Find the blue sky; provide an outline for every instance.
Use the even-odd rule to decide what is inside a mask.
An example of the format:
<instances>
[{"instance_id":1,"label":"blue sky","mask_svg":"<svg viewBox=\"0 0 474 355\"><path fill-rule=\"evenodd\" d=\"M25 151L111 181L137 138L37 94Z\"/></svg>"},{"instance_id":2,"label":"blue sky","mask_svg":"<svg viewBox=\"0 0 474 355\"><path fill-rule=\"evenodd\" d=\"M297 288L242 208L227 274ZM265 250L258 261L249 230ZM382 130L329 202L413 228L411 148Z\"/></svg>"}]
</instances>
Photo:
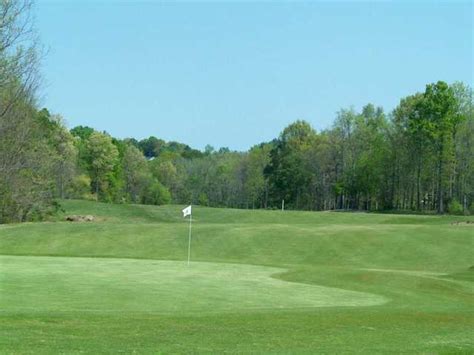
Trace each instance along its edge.
<instances>
[{"instance_id":1,"label":"blue sky","mask_svg":"<svg viewBox=\"0 0 474 355\"><path fill-rule=\"evenodd\" d=\"M402 97L424 89L425 84L439 80L473 83L473 5L469 2L214 2L201 3L195 2L44 1L38 0L35 9L37 26L42 43L48 50L43 62L42 105L65 118L69 126L88 125L121 138L134 137L139 139L153 135L168 140L176 140L201 149L207 144L241 150L276 137L286 125L297 119L306 119L318 130L329 127L339 109L353 106L358 109L368 102L383 106L386 111L393 109Z\"/></svg>"}]
</instances>

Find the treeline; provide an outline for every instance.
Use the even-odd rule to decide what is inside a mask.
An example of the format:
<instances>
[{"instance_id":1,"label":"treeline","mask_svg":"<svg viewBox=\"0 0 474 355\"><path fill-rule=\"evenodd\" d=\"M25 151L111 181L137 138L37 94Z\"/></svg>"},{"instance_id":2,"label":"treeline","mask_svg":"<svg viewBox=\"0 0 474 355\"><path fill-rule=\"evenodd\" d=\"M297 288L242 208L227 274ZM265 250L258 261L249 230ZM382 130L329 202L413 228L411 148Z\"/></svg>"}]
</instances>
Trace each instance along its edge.
<instances>
[{"instance_id":1,"label":"treeline","mask_svg":"<svg viewBox=\"0 0 474 355\"><path fill-rule=\"evenodd\" d=\"M310 210L346 210L474 213L474 118L472 89L462 83L447 84L441 81L426 86L425 90L401 99L399 105L390 113L369 103L359 112L351 108L339 111L332 127L317 133L306 121L296 121L284 129L278 138L255 146L245 152L235 152L223 147L217 150L208 145L203 152L177 142L169 142L153 137L141 140L115 138L104 132L81 126L68 130L59 115L53 115L46 109L39 110L36 100L38 48L27 17L30 1L0 2L0 223L41 219L59 207L55 201L61 198L80 198L115 203L167 204L171 203L240 208L280 208L283 200L287 209Z\"/></svg>"},{"instance_id":2,"label":"treeline","mask_svg":"<svg viewBox=\"0 0 474 355\"><path fill-rule=\"evenodd\" d=\"M331 128L318 133L305 121L297 121L285 128L278 139L252 147L248 152L232 152L225 148L215 151L210 146L202 153L183 146L181 150L168 148L166 143L153 137L139 142L132 140L126 141L154 160L148 162L148 170L170 193L171 201L175 203L196 203L209 206L244 208L279 208L283 199L288 209L319 210L346 210L444 212L467 213L474 208L474 122L472 89L461 83L447 84L441 81L426 86L425 91L403 98L394 111L387 114L380 108L368 103L359 113L352 109L340 110Z\"/></svg>"},{"instance_id":3,"label":"treeline","mask_svg":"<svg viewBox=\"0 0 474 355\"><path fill-rule=\"evenodd\" d=\"M242 208L280 208L283 199L287 209L310 210L340 210L403 211L467 213L474 207L474 130L472 90L461 82L450 85L440 81L426 86L425 91L403 98L394 111L386 115L382 108L368 103L359 113L352 108L339 111L332 127L318 133L306 121L296 121L284 129L278 138L255 146L246 152L235 152L225 148L214 150L210 145L202 152L180 143L166 141L153 137L141 140L130 139L117 139L88 127L78 126L68 132L59 119L43 109L36 116L50 147L49 156L55 156L51 174L54 179L53 197L90 199L116 203L130 202L147 204L190 203L208 206Z\"/></svg>"}]
</instances>

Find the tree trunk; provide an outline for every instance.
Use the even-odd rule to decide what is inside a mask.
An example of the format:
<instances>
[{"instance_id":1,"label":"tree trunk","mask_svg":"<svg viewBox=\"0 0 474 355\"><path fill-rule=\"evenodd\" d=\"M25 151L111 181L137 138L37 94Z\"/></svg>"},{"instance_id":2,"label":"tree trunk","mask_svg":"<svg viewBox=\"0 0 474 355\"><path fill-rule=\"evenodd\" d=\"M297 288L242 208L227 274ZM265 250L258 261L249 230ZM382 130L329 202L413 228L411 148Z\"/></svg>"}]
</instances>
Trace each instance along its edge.
<instances>
[{"instance_id":1,"label":"tree trunk","mask_svg":"<svg viewBox=\"0 0 474 355\"><path fill-rule=\"evenodd\" d=\"M443 214L444 212L443 197L444 193L443 188L443 167L442 148L440 148L438 165L438 181L437 202L437 211L439 214Z\"/></svg>"},{"instance_id":2,"label":"tree trunk","mask_svg":"<svg viewBox=\"0 0 474 355\"><path fill-rule=\"evenodd\" d=\"M417 211L420 211L420 201L421 177L421 161L418 165L417 174L417 190L416 207Z\"/></svg>"}]
</instances>

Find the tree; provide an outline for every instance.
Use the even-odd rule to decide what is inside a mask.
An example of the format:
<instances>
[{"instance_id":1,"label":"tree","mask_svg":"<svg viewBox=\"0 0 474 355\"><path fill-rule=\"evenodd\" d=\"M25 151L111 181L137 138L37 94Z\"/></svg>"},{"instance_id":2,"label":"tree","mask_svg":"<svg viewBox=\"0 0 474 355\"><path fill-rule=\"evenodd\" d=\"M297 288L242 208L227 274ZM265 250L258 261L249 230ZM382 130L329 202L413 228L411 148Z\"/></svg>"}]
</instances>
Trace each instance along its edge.
<instances>
[{"instance_id":1,"label":"tree","mask_svg":"<svg viewBox=\"0 0 474 355\"><path fill-rule=\"evenodd\" d=\"M333 143L337 150L334 154L337 163L336 170L336 174L337 178L335 191L338 192L337 201L337 208L345 209L354 207L354 198L356 191L355 168L357 153L357 148L354 137L354 132L356 124L357 114L352 107L347 110L343 109L338 112L336 120L333 127Z\"/></svg>"},{"instance_id":2,"label":"tree","mask_svg":"<svg viewBox=\"0 0 474 355\"><path fill-rule=\"evenodd\" d=\"M147 158L156 157L161 153L161 150L165 143L164 141L153 136L150 136L149 138L139 141L138 144L143 153Z\"/></svg>"},{"instance_id":3,"label":"tree","mask_svg":"<svg viewBox=\"0 0 474 355\"><path fill-rule=\"evenodd\" d=\"M116 147L112 142L111 137L102 133L97 132L93 132L90 136L87 142L88 157L90 169L90 174L95 188L96 200L98 200L100 193L105 194L111 179L114 168L118 161L118 151Z\"/></svg>"},{"instance_id":4,"label":"tree","mask_svg":"<svg viewBox=\"0 0 474 355\"><path fill-rule=\"evenodd\" d=\"M150 182L151 178L151 175L149 171L147 162L142 152L136 147L131 145L127 145L122 159L123 171L125 182L125 189L128 197L132 202L136 203L140 202L145 190Z\"/></svg>"},{"instance_id":5,"label":"tree","mask_svg":"<svg viewBox=\"0 0 474 355\"><path fill-rule=\"evenodd\" d=\"M55 153L52 157L53 161L53 172L56 184L56 196L62 198L66 198L66 192L69 188L76 174L78 152L75 143L75 139L65 126L63 118L59 115L51 115L47 109L43 107L37 114L36 119L39 125L40 130L47 141Z\"/></svg>"},{"instance_id":6,"label":"tree","mask_svg":"<svg viewBox=\"0 0 474 355\"><path fill-rule=\"evenodd\" d=\"M61 123L61 118L57 116L58 124L54 132L54 136L52 138L52 144L55 150L56 154L53 167L54 169L54 174L56 178L56 185L57 195L62 198L66 198L66 192L70 187L77 172L77 162L78 152L76 147L74 144L74 138L69 132Z\"/></svg>"},{"instance_id":7,"label":"tree","mask_svg":"<svg viewBox=\"0 0 474 355\"><path fill-rule=\"evenodd\" d=\"M151 171L154 177L168 189L169 189L174 196L178 194L177 189L178 189L179 181L178 172L176 167L172 160L173 159L164 159L160 158L154 160L149 163Z\"/></svg>"},{"instance_id":8,"label":"tree","mask_svg":"<svg viewBox=\"0 0 474 355\"><path fill-rule=\"evenodd\" d=\"M400 103L394 111L394 120L397 127L402 133L408 145L409 149L413 154L412 160L409 160L408 173L410 176L412 171L416 171L416 209L421 210L421 194L422 190L421 181L423 168L427 165L430 154L429 133L427 129L427 123L422 114L421 108L423 104L424 96L420 93L417 94L403 98ZM397 147L392 148L397 150Z\"/></svg>"},{"instance_id":9,"label":"tree","mask_svg":"<svg viewBox=\"0 0 474 355\"><path fill-rule=\"evenodd\" d=\"M87 140L94 132L94 129L90 127L86 126L76 126L70 130L70 133L75 137L77 137L83 140Z\"/></svg>"},{"instance_id":10,"label":"tree","mask_svg":"<svg viewBox=\"0 0 474 355\"><path fill-rule=\"evenodd\" d=\"M261 144L250 149L244 160L245 168L245 178L244 187L247 201L248 201L252 208L258 207L262 208L267 206L268 190L268 180L265 176L264 171L266 167L270 162L270 151L272 147L270 144Z\"/></svg>"},{"instance_id":11,"label":"tree","mask_svg":"<svg viewBox=\"0 0 474 355\"><path fill-rule=\"evenodd\" d=\"M306 153L314 142L316 136L316 132L307 122L298 120L286 127L281 134L270 154L271 158L270 163L265 170L267 176L272 190L272 194L274 198L274 202L278 202L284 199L287 206L297 209L304 207L308 208L310 204L308 200L309 195L307 190L312 178L312 173L307 164Z\"/></svg>"},{"instance_id":12,"label":"tree","mask_svg":"<svg viewBox=\"0 0 474 355\"><path fill-rule=\"evenodd\" d=\"M35 105L35 92L38 82L37 67L37 47L30 12L31 2L27 0L0 1L0 223L41 218L48 210L51 205L54 193L53 188L52 160L55 155L43 133Z\"/></svg>"},{"instance_id":13,"label":"tree","mask_svg":"<svg viewBox=\"0 0 474 355\"><path fill-rule=\"evenodd\" d=\"M378 201L380 200L381 188L383 177L383 162L388 151L386 143L385 134L387 123L382 107L376 108L371 104L364 106L361 114L357 115L355 123L354 138L357 154L354 158L355 159L354 170L356 185L355 201L354 208L367 210L378 209Z\"/></svg>"},{"instance_id":14,"label":"tree","mask_svg":"<svg viewBox=\"0 0 474 355\"><path fill-rule=\"evenodd\" d=\"M430 139L433 143L437 159L437 210L439 214L444 212L444 196L447 183L446 172L446 166L451 163L451 159L453 144L453 137L456 127L462 119L456 112L457 104L453 89L449 85L439 80L436 84L428 84L424 93L424 98L421 107L422 120L425 124L428 135Z\"/></svg>"},{"instance_id":15,"label":"tree","mask_svg":"<svg viewBox=\"0 0 474 355\"><path fill-rule=\"evenodd\" d=\"M2 104L0 107L0 118L5 116L17 101L32 100L38 85L38 61L37 57L38 49L37 41L31 14L32 0L4 0L0 2L0 93Z\"/></svg>"},{"instance_id":16,"label":"tree","mask_svg":"<svg viewBox=\"0 0 474 355\"><path fill-rule=\"evenodd\" d=\"M7 115L0 117L0 223L15 221L20 222L27 220L40 218L47 213L54 196L54 180L53 165L55 153L40 128L39 122L35 120L36 110L27 102L17 100L11 107Z\"/></svg>"},{"instance_id":17,"label":"tree","mask_svg":"<svg viewBox=\"0 0 474 355\"><path fill-rule=\"evenodd\" d=\"M472 89L465 84L457 82L452 85L457 102L456 114L460 117L459 124L455 127L454 136L455 153L451 179L450 180L450 198L461 201L464 213L468 213L469 201L474 200L474 107L474 99Z\"/></svg>"}]
</instances>

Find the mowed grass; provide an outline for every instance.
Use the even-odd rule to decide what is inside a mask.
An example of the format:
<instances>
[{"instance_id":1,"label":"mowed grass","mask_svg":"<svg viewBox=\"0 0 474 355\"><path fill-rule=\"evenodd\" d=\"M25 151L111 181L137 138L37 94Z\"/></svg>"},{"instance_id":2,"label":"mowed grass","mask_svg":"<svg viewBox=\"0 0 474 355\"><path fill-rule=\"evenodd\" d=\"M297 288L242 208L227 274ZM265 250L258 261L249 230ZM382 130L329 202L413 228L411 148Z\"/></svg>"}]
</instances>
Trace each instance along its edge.
<instances>
[{"instance_id":1,"label":"mowed grass","mask_svg":"<svg viewBox=\"0 0 474 355\"><path fill-rule=\"evenodd\" d=\"M454 221L473 221L473 217L422 216L356 213L252 211L195 207L194 212L192 263L186 266L188 225L181 217L181 206L112 205L83 201L63 201L67 214L93 214L98 220L92 223L63 222L64 214L51 222L0 226L0 352L5 353L196 353L248 352L305 353L474 353L474 257L474 224L452 225Z\"/></svg>"},{"instance_id":2,"label":"mowed grass","mask_svg":"<svg viewBox=\"0 0 474 355\"><path fill-rule=\"evenodd\" d=\"M288 309L301 308L345 306L368 306L382 304L388 300L380 296L334 288L298 283L290 283L270 276L283 271L282 269L238 264L223 264L195 262L189 268L186 263L173 261L158 261L127 259L77 258L51 257L24 257L2 256L0 260L3 266L3 280L0 289L3 296L0 302L1 308L16 311L52 312L57 311L71 312L126 313L140 312L152 314L174 314L228 312L282 308Z\"/></svg>"}]
</instances>

